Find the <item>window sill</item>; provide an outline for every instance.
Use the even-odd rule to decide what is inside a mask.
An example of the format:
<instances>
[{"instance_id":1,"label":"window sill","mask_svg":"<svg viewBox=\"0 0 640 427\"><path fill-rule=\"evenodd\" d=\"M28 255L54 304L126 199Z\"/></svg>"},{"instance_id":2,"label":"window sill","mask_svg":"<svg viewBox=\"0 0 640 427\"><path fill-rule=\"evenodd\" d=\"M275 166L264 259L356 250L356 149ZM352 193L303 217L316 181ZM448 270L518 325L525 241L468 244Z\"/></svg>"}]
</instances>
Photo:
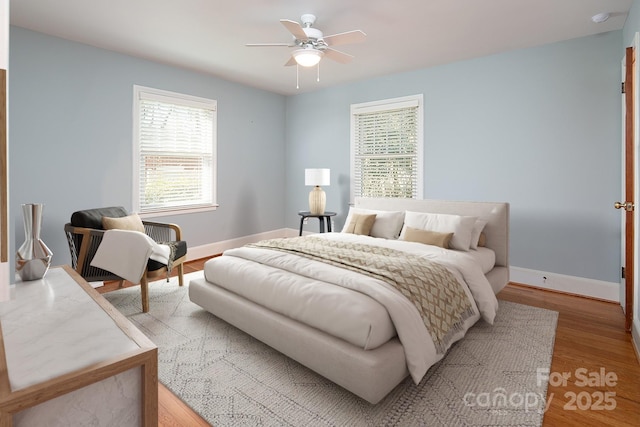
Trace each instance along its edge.
<instances>
[{"instance_id":1,"label":"window sill","mask_svg":"<svg viewBox=\"0 0 640 427\"><path fill-rule=\"evenodd\" d=\"M188 214L204 212L217 210L218 206L217 204L211 206L194 208L174 209L149 212L139 213L139 217L143 218L164 217L168 216Z\"/></svg>"}]
</instances>

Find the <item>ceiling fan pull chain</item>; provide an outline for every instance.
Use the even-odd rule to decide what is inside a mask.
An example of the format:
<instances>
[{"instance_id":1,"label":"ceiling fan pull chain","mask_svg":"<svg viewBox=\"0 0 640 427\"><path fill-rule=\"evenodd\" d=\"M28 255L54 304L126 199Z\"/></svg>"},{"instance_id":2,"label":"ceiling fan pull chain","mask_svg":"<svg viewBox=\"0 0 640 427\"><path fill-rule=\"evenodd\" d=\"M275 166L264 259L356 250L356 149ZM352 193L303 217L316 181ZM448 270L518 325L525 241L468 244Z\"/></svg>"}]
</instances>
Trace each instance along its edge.
<instances>
[{"instance_id":1,"label":"ceiling fan pull chain","mask_svg":"<svg viewBox=\"0 0 640 427\"><path fill-rule=\"evenodd\" d=\"M296 64L296 89L299 89L299 66L300 65Z\"/></svg>"},{"instance_id":2,"label":"ceiling fan pull chain","mask_svg":"<svg viewBox=\"0 0 640 427\"><path fill-rule=\"evenodd\" d=\"M317 68L317 82L321 81L320 80L320 72L319 67L320 69L320 64L318 61Z\"/></svg>"}]
</instances>

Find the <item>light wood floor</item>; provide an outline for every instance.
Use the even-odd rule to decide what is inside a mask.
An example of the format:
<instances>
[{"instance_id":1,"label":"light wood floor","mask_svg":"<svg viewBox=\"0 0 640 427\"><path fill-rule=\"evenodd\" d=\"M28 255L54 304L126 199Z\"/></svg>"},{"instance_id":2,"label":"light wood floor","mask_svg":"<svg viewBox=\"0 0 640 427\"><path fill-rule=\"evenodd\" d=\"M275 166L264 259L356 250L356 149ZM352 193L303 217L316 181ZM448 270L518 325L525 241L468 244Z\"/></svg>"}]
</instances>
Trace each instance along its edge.
<instances>
[{"instance_id":1,"label":"light wood floor","mask_svg":"<svg viewBox=\"0 0 640 427\"><path fill-rule=\"evenodd\" d=\"M545 414L543 426L640 426L640 366L632 345L630 334L624 331L624 318L621 307L616 304L511 284L498 295L499 299L558 311L559 315L551 371L552 382L548 389L549 407ZM208 426L206 422L161 384L159 390L159 426ZM201 270L206 259L185 263L185 274ZM117 283L110 283L99 289L100 293L117 289ZM560 384L559 376L568 372L570 376L565 385ZM588 380L586 385L582 386L580 379L582 374ZM610 386L604 385L607 375ZM618 380L612 385L614 373ZM606 393L616 393L603 399ZM605 409L615 406L613 410Z\"/></svg>"}]
</instances>

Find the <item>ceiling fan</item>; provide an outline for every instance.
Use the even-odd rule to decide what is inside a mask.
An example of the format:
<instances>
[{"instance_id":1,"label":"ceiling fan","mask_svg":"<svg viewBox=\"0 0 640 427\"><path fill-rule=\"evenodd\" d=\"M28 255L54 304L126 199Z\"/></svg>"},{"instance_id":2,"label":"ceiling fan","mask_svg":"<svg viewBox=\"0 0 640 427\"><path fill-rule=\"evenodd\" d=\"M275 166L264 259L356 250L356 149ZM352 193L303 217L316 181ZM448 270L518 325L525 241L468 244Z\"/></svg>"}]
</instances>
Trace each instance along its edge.
<instances>
[{"instance_id":1,"label":"ceiling fan","mask_svg":"<svg viewBox=\"0 0 640 427\"><path fill-rule=\"evenodd\" d=\"M361 42L366 39L366 34L360 30L355 30L328 36L324 36L319 29L312 27L316 20L315 16L311 14L303 14L301 17L302 26L299 22L283 19L279 20L293 36L295 40L291 43L261 43L245 44L249 47L270 47L272 46L299 47L291 53L291 57L285 66L299 65L305 67L310 67L319 63L323 56L341 63L347 63L354 59L352 55L334 49L333 46Z\"/></svg>"}]
</instances>

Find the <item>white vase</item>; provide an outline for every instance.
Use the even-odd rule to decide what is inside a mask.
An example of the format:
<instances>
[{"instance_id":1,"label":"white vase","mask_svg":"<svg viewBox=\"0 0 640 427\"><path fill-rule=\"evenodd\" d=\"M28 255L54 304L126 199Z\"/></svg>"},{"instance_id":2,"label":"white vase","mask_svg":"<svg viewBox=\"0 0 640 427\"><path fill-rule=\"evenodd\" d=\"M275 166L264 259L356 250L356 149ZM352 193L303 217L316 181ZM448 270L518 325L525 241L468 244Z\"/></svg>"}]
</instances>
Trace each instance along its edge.
<instances>
[{"instance_id":1,"label":"white vase","mask_svg":"<svg viewBox=\"0 0 640 427\"><path fill-rule=\"evenodd\" d=\"M52 252L40 238L40 233L42 221L43 204L23 204L22 209L25 237L25 241L18 250L16 256L16 271L23 281L37 280L43 278L51 264Z\"/></svg>"}]
</instances>

